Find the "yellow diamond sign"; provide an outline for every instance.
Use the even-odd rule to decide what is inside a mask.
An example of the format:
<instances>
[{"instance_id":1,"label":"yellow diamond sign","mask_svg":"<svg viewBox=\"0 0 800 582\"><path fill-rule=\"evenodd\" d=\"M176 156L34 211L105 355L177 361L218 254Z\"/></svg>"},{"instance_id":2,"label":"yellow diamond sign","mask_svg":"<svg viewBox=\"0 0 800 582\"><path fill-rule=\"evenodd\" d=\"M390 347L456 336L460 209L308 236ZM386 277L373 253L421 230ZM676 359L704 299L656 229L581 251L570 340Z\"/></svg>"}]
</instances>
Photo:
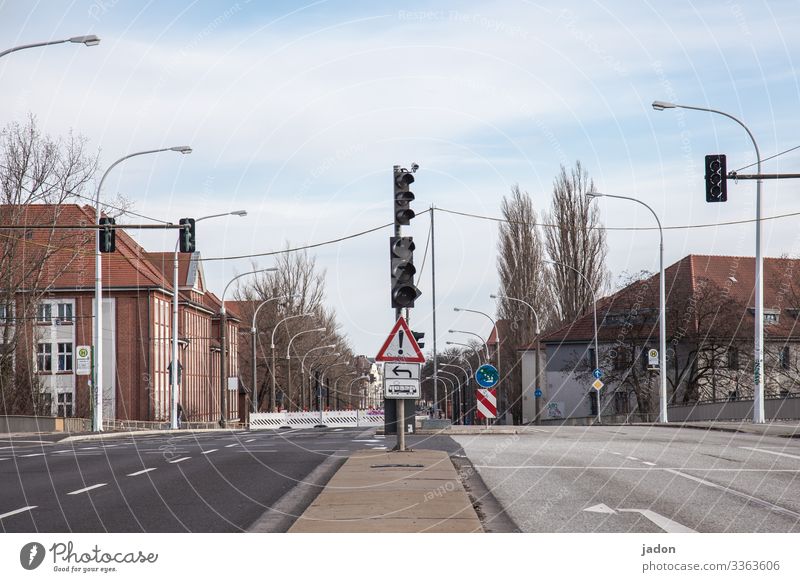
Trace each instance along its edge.
<instances>
[{"instance_id":1,"label":"yellow diamond sign","mask_svg":"<svg viewBox=\"0 0 800 582\"><path fill-rule=\"evenodd\" d=\"M592 387L599 391L600 390L601 390L604 385L604 384L600 379L596 379L592 384Z\"/></svg>"}]
</instances>

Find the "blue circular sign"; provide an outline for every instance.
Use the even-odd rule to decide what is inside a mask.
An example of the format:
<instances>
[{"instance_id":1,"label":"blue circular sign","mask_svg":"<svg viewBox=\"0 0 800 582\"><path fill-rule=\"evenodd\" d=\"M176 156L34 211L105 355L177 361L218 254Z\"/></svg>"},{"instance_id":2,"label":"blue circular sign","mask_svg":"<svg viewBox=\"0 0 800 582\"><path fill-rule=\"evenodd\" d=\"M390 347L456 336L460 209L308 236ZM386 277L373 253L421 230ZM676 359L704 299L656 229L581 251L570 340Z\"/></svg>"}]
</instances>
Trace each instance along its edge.
<instances>
[{"instance_id":1,"label":"blue circular sign","mask_svg":"<svg viewBox=\"0 0 800 582\"><path fill-rule=\"evenodd\" d=\"M496 367L489 364L483 364L475 371L475 379L480 386L484 388L490 388L497 384L499 380L499 373Z\"/></svg>"},{"instance_id":2,"label":"blue circular sign","mask_svg":"<svg viewBox=\"0 0 800 582\"><path fill-rule=\"evenodd\" d=\"M602 371L598 368L593 371L593 375L596 379L600 379L602 376L603 375Z\"/></svg>"},{"instance_id":3,"label":"blue circular sign","mask_svg":"<svg viewBox=\"0 0 800 582\"><path fill-rule=\"evenodd\" d=\"M542 390L537 388L534 394L536 398L538 398L542 397Z\"/></svg>"}]
</instances>

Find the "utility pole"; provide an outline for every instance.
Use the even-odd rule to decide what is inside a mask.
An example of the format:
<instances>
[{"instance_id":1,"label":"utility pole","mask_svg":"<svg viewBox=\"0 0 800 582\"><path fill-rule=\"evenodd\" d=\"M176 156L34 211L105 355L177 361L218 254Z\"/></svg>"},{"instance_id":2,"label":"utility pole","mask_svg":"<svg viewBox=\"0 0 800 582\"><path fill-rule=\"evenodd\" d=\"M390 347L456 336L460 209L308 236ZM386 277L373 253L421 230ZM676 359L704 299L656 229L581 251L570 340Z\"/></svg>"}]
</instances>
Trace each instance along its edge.
<instances>
[{"instance_id":1,"label":"utility pole","mask_svg":"<svg viewBox=\"0 0 800 582\"><path fill-rule=\"evenodd\" d=\"M438 382L437 384L438 368L437 337L436 318L436 293L435 260L435 240L434 213L435 207L431 204L430 211L431 247L431 277L432 299L432 320L433 330L432 334L433 340L433 376L434 398L434 412L438 414Z\"/></svg>"}]
</instances>

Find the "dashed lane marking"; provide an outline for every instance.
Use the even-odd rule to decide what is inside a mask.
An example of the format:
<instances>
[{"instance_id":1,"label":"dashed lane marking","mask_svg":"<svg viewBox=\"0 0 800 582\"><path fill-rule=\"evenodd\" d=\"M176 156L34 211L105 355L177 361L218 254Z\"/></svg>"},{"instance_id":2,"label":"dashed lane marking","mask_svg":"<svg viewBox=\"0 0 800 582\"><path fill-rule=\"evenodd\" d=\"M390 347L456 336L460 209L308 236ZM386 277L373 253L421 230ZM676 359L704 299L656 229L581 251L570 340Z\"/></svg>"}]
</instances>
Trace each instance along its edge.
<instances>
[{"instance_id":1,"label":"dashed lane marking","mask_svg":"<svg viewBox=\"0 0 800 582\"><path fill-rule=\"evenodd\" d=\"M127 476L131 477L136 476L150 472L156 470L156 468L149 468L129 474Z\"/></svg>"},{"instance_id":2,"label":"dashed lane marking","mask_svg":"<svg viewBox=\"0 0 800 582\"><path fill-rule=\"evenodd\" d=\"M76 495L90 491L108 485L105 483L101 483L99 484L93 485L88 487L67 493L69 495Z\"/></svg>"},{"instance_id":3,"label":"dashed lane marking","mask_svg":"<svg viewBox=\"0 0 800 582\"><path fill-rule=\"evenodd\" d=\"M39 506L27 506L16 510L2 514L0 514L0 520L17 514L33 510Z\"/></svg>"},{"instance_id":4,"label":"dashed lane marking","mask_svg":"<svg viewBox=\"0 0 800 582\"><path fill-rule=\"evenodd\" d=\"M200 453L204 455L209 454L217 451L220 449L209 449L211 450L203 451Z\"/></svg>"},{"instance_id":5,"label":"dashed lane marking","mask_svg":"<svg viewBox=\"0 0 800 582\"><path fill-rule=\"evenodd\" d=\"M748 447L740 446L739 448L748 450L770 454L794 459L799 459L800 461L800 456L774 451L752 447Z\"/></svg>"},{"instance_id":6,"label":"dashed lane marking","mask_svg":"<svg viewBox=\"0 0 800 582\"><path fill-rule=\"evenodd\" d=\"M176 464L190 459L192 457L182 457L180 458L168 461L168 463L172 464Z\"/></svg>"}]
</instances>

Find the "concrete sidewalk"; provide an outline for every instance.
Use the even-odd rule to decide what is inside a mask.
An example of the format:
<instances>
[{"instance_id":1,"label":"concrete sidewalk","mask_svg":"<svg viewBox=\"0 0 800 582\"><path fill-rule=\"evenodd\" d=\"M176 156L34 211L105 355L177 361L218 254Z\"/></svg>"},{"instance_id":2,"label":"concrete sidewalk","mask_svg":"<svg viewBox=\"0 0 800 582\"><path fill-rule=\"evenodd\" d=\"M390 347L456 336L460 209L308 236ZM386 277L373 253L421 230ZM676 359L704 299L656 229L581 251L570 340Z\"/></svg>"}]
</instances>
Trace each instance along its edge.
<instances>
[{"instance_id":1,"label":"concrete sidewalk","mask_svg":"<svg viewBox=\"0 0 800 582\"><path fill-rule=\"evenodd\" d=\"M447 453L443 451L419 450L404 452L388 452L368 450L354 453L336 473L317 497L288 531L294 533L331 532L356 532L417 533L422 532L455 533L483 532L481 523Z\"/></svg>"}]
</instances>

